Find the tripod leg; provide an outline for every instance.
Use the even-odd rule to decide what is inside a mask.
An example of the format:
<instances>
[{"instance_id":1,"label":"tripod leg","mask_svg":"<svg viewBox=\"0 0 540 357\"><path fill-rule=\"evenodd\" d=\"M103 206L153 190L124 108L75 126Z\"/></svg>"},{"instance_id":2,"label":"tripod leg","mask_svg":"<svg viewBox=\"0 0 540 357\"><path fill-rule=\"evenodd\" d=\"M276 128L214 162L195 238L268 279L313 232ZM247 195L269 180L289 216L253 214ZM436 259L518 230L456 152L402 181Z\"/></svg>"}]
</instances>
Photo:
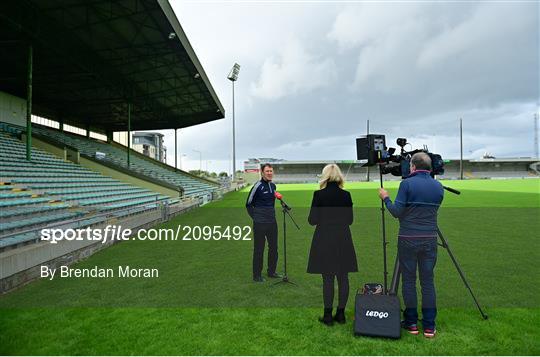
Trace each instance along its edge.
<instances>
[{"instance_id":1,"label":"tripod leg","mask_svg":"<svg viewBox=\"0 0 540 357\"><path fill-rule=\"evenodd\" d=\"M391 295L397 295L397 291L399 287L400 271L399 256L396 255L396 256L393 273L389 293Z\"/></svg>"},{"instance_id":2,"label":"tripod leg","mask_svg":"<svg viewBox=\"0 0 540 357\"><path fill-rule=\"evenodd\" d=\"M285 282L288 278L287 273L287 253L286 248L287 244L286 237L286 217L285 210L283 207L283 239L284 265L284 270L283 279Z\"/></svg>"},{"instance_id":3,"label":"tripod leg","mask_svg":"<svg viewBox=\"0 0 540 357\"><path fill-rule=\"evenodd\" d=\"M473 299L483 319L488 319L488 317L483 311L470 286L467 281L463 272L460 267L449 246L447 242L438 228L437 231L438 235L442 242L443 247L446 248L447 251L460 276L464 284L469 291L471 296Z\"/></svg>"}]
</instances>

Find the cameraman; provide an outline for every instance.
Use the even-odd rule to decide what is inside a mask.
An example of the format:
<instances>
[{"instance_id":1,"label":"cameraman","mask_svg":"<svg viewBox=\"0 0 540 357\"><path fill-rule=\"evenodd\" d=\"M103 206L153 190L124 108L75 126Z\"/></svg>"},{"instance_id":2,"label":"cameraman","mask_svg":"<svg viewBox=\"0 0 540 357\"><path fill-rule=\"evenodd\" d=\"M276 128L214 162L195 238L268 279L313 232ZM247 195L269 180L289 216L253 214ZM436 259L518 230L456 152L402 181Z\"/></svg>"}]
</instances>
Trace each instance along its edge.
<instances>
[{"instance_id":1,"label":"cameraman","mask_svg":"<svg viewBox=\"0 0 540 357\"><path fill-rule=\"evenodd\" d=\"M431 166L431 158L425 153L421 152L413 155L410 164L411 174L404 180L400 184L397 196L393 204L387 192L384 188L379 188L379 196L384 202L387 208L394 217L399 219L400 225L398 239L398 254L402 279L402 292L405 305L403 327L413 334L418 334L417 322L418 318L416 286L416 270L418 265L422 296L422 323L425 337L434 337L436 333L435 320L437 312L433 270L435 266L437 257L437 215L438 209L443 199L443 188L441 184L430 176Z\"/></svg>"}]
</instances>

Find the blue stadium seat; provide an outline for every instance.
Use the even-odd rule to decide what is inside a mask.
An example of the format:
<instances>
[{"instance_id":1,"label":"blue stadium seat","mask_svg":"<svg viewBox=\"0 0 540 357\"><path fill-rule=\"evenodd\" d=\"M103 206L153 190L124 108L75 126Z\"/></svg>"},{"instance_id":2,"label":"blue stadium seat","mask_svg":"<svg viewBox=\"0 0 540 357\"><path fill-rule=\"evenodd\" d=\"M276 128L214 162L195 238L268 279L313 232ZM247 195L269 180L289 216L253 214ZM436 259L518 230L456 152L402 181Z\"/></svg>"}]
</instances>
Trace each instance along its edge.
<instances>
[{"instance_id":1,"label":"blue stadium seat","mask_svg":"<svg viewBox=\"0 0 540 357\"><path fill-rule=\"evenodd\" d=\"M149 158L142 158L134 154L131 157L129 169L144 175L166 182L183 189L186 196L203 196L210 195L220 187L218 183L212 183L192 176L180 170L176 170L172 167L168 167ZM33 129L35 134L46 136L61 143L77 148L81 153L90 157L95 157L97 151L105 154L105 158L101 159L127 168L127 161L125 149L98 140L39 126Z\"/></svg>"},{"instance_id":2,"label":"blue stadium seat","mask_svg":"<svg viewBox=\"0 0 540 357\"><path fill-rule=\"evenodd\" d=\"M108 218L100 214L114 215L118 217L135 212L147 210L152 205L165 201L178 202L168 197L144 188L133 186L103 175L71 162L65 161L47 152L33 147L31 152L32 156L31 162L26 160L26 146L18 137L23 131L12 125L0 122L0 145L3 149L0 153L0 249L9 246L37 241L36 231L52 223L73 222L68 224L78 227L83 227L102 222ZM130 207L134 208L128 213L123 211Z\"/></svg>"}]
</instances>

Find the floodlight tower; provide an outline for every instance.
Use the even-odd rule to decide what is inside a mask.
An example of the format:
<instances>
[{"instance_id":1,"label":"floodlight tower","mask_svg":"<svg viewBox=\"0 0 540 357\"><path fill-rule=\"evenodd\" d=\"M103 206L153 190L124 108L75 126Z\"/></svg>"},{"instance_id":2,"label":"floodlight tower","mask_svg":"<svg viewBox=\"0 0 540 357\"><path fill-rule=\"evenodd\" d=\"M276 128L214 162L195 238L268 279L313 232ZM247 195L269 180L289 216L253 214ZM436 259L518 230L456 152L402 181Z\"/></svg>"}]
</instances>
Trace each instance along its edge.
<instances>
[{"instance_id":1,"label":"floodlight tower","mask_svg":"<svg viewBox=\"0 0 540 357\"><path fill-rule=\"evenodd\" d=\"M196 150L194 149L191 151L198 153L199 155L199 174L201 174L202 170L202 152L200 150Z\"/></svg>"},{"instance_id":2,"label":"floodlight tower","mask_svg":"<svg viewBox=\"0 0 540 357\"><path fill-rule=\"evenodd\" d=\"M538 122L539 120L538 113L535 113L534 116L534 153L535 157L533 158L538 159L539 157L539 139L538 135L539 126Z\"/></svg>"},{"instance_id":3,"label":"floodlight tower","mask_svg":"<svg viewBox=\"0 0 540 357\"><path fill-rule=\"evenodd\" d=\"M229 73L227 77L232 83L232 127L232 163L233 161L232 170L232 180L235 180L236 167L235 158L236 160L235 149L235 96L234 85L238 78L240 67L239 63L235 63Z\"/></svg>"}]
</instances>

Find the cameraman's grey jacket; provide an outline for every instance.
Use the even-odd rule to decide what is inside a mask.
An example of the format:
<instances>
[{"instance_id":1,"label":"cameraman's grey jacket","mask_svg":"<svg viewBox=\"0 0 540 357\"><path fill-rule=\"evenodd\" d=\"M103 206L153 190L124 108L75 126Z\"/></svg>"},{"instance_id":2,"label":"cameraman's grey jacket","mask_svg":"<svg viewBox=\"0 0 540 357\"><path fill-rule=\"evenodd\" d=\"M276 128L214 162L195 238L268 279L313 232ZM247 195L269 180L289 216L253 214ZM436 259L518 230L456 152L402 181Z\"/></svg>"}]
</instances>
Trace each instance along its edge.
<instances>
[{"instance_id":1,"label":"cameraman's grey jacket","mask_svg":"<svg viewBox=\"0 0 540 357\"><path fill-rule=\"evenodd\" d=\"M437 215L438 209L443 200L444 190L441 183L431 177L429 171L425 170L417 170L400 183L399 190L394 204L389 197L384 200L386 207L394 217L398 218L400 222L399 237L408 238L426 238L437 237Z\"/></svg>"}]
</instances>

